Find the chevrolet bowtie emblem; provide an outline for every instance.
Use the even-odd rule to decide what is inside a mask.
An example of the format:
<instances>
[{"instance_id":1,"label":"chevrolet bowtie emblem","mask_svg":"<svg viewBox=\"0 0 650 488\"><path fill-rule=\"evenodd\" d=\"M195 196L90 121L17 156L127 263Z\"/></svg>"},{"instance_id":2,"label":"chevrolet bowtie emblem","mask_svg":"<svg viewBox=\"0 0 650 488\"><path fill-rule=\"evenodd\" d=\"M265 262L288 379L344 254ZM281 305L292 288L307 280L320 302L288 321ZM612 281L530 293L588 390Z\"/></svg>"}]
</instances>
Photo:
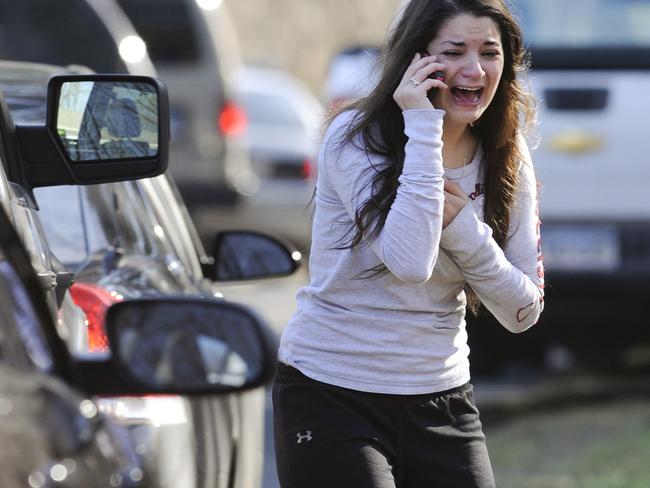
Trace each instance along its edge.
<instances>
[{"instance_id":1,"label":"chevrolet bowtie emblem","mask_svg":"<svg viewBox=\"0 0 650 488\"><path fill-rule=\"evenodd\" d=\"M581 131L569 131L549 137L549 146L552 151L563 152L575 154L595 151L603 147L605 143L604 137L594 135Z\"/></svg>"}]
</instances>

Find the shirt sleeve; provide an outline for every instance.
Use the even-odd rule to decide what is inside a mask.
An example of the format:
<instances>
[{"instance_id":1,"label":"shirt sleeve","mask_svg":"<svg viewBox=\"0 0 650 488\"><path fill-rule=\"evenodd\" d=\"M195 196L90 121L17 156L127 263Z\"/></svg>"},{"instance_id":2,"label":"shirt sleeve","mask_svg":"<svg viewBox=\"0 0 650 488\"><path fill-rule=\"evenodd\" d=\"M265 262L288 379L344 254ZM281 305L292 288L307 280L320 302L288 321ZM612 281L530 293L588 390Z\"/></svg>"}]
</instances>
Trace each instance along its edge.
<instances>
[{"instance_id":1,"label":"shirt sleeve","mask_svg":"<svg viewBox=\"0 0 650 488\"><path fill-rule=\"evenodd\" d=\"M536 178L528 149L521 137L521 150L523 159L520 165L518 184L511 213L509 230L503 251L492 237L492 229L479 219L472 204L468 203L442 233L441 247L450 253L463 273L466 280L486 307L504 327L513 332L522 332L537 322L544 306L544 271L542 257Z\"/></svg>"},{"instance_id":2,"label":"shirt sleeve","mask_svg":"<svg viewBox=\"0 0 650 488\"><path fill-rule=\"evenodd\" d=\"M395 199L390 208L382 230L368 245L389 271L402 281L412 283L423 283L431 277L438 255L444 203L442 155L442 127L444 111L433 109L403 111L405 133L408 139L405 149L405 159ZM344 144L342 139L345 133L344 123L349 122L350 118L344 114L333 121L324 139L319 157L318 170L335 193L353 223L357 211L373 194L373 180L378 170L386 168L389 163L384 158L372 154L364 148L360 138Z\"/></svg>"}]
</instances>

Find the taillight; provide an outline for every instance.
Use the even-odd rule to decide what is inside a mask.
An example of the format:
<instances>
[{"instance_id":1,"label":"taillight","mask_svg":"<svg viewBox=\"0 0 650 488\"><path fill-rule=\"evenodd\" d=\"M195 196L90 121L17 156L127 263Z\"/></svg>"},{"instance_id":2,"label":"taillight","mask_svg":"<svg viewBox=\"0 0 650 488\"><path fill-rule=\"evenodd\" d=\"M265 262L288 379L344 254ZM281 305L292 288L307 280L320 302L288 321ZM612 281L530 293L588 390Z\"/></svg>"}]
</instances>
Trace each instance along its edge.
<instances>
[{"instance_id":1,"label":"taillight","mask_svg":"<svg viewBox=\"0 0 650 488\"><path fill-rule=\"evenodd\" d=\"M232 102L226 102L223 107L218 119L218 125L221 132L228 136L238 136L243 134L247 125L247 119L246 114L242 108Z\"/></svg>"},{"instance_id":2,"label":"taillight","mask_svg":"<svg viewBox=\"0 0 650 488\"><path fill-rule=\"evenodd\" d=\"M111 292L99 286L91 284L76 282L70 289L71 294L74 302L78 306L85 312L86 316L88 331L88 346L90 351L108 351L109 348L108 341L105 331L105 317L106 311L110 305L122 300L122 296L114 292Z\"/></svg>"},{"instance_id":3,"label":"taillight","mask_svg":"<svg viewBox=\"0 0 650 488\"><path fill-rule=\"evenodd\" d=\"M302 167L301 174L304 179L311 179L313 175L313 164L311 160L307 158L303 162Z\"/></svg>"}]
</instances>

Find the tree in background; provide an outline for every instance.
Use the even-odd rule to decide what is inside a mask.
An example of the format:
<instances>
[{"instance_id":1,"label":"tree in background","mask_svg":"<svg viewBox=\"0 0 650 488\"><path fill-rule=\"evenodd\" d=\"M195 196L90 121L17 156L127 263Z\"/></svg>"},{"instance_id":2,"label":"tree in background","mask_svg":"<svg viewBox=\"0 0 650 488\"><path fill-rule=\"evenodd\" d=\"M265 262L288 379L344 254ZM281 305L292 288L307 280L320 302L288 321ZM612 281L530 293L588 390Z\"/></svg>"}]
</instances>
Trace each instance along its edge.
<instances>
[{"instance_id":1,"label":"tree in background","mask_svg":"<svg viewBox=\"0 0 650 488\"><path fill-rule=\"evenodd\" d=\"M349 46L361 45L379 45L384 41L386 25L390 24L402 2L397 0L229 0L228 5L238 32L243 56L247 63L264 64L285 69L305 81L318 96L322 95L323 83L331 57L337 52Z\"/></svg>"}]
</instances>

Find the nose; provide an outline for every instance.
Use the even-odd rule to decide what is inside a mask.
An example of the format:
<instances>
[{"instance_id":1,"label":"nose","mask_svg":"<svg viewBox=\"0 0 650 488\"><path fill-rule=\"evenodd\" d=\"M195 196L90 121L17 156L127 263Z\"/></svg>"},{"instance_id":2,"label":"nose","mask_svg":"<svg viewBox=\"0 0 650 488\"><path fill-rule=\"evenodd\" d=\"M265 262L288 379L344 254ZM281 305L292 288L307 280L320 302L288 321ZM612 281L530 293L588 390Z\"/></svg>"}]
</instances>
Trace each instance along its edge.
<instances>
[{"instance_id":1,"label":"nose","mask_svg":"<svg viewBox=\"0 0 650 488\"><path fill-rule=\"evenodd\" d=\"M480 56L467 56L466 62L463 68L462 72L465 77L473 79L479 79L483 77L485 73L485 71L482 66Z\"/></svg>"}]
</instances>

